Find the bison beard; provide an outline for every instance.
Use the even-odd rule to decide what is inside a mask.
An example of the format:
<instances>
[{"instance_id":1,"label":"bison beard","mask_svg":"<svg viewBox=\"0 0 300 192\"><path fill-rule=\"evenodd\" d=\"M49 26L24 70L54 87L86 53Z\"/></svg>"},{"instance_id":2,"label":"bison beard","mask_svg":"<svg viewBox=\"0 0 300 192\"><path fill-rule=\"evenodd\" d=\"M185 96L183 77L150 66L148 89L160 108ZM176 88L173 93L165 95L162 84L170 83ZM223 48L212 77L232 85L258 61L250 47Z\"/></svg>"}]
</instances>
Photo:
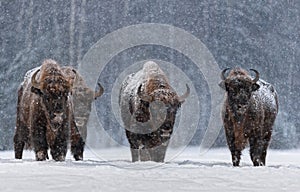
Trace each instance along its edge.
<instances>
[{"instance_id":1,"label":"bison beard","mask_svg":"<svg viewBox=\"0 0 300 192\"><path fill-rule=\"evenodd\" d=\"M250 69L256 73L256 77L253 81L246 71L240 68L236 68L231 71L227 77L225 77L225 73L228 69L223 70L221 76L222 80L219 85L226 91L222 114L226 137L228 146L231 152L232 158L232 162L234 166L239 166L241 153L249 140L250 146L250 155L254 166L260 166L265 165L265 162L268 146L271 139L272 129L278 110L278 104L277 93L271 84L259 79L259 74L256 70Z\"/></svg>"},{"instance_id":2,"label":"bison beard","mask_svg":"<svg viewBox=\"0 0 300 192\"><path fill-rule=\"evenodd\" d=\"M186 98L189 94L189 88L187 85L187 92L183 96L179 97L170 85L166 76L156 63L151 61L145 63L143 69L134 74L128 76L123 83L120 93L119 103L121 110L121 115L126 131L126 135L131 149L132 161L148 161L163 162L165 157L166 152L173 130L177 111Z\"/></svg>"},{"instance_id":3,"label":"bison beard","mask_svg":"<svg viewBox=\"0 0 300 192\"><path fill-rule=\"evenodd\" d=\"M83 158L84 141L78 131L74 119L72 104L70 100L70 90L72 86L68 78L65 77L58 64L52 60L45 60L40 69L35 69L28 72L25 76L24 81L19 88L18 93L17 113L16 126L14 141L15 159L22 159L22 155L24 147L31 149L32 147L34 149L36 156L36 160L40 161L48 159L48 148L50 148L50 152L53 159L57 161L64 161L67 151L68 140L71 138L71 152L76 160L82 160Z\"/></svg>"}]
</instances>

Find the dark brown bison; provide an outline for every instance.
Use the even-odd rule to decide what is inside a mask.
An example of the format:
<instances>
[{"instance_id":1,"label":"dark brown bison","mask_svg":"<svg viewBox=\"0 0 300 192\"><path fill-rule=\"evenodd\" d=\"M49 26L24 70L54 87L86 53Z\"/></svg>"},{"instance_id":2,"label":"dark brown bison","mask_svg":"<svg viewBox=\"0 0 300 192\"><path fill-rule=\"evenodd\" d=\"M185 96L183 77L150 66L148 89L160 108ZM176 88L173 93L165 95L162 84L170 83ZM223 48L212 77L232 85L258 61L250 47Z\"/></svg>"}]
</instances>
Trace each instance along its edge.
<instances>
[{"instance_id":1,"label":"dark brown bison","mask_svg":"<svg viewBox=\"0 0 300 192\"><path fill-rule=\"evenodd\" d=\"M75 121L77 126L84 140L85 141L86 141L87 135L87 125L91 110L92 104L93 101L102 95L104 91L103 87L99 83L99 91L95 92L87 86L84 80L80 74L73 68L68 66L69 67L62 67L62 69L69 78L71 78L73 82L72 93Z\"/></svg>"},{"instance_id":2,"label":"dark brown bison","mask_svg":"<svg viewBox=\"0 0 300 192\"><path fill-rule=\"evenodd\" d=\"M170 85L168 78L156 63L149 61L144 64L143 69L134 74L129 75L124 81L121 88L119 101L122 121L123 120L126 131L126 135L130 145L132 158L132 162L139 161L148 161L163 162L168 144L173 131L177 111L188 96L190 91L187 85L187 91L181 98Z\"/></svg>"},{"instance_id":3,"label":"dark brown bison","mask_svg":"<svg viewBox=\"0 0 300 192\"><path fill-rule=\"evenodd\" d=\"M224 104L222 114L223 121L228 145L232 155L233 166L239 166L240 160L241 152L245 147L248 141L250 145L250 155L254 166L261 166L265 165L267 150L271 137L272 129L278 110L278 103L277 94L273 86L259 78L259 73L253 69L249 69L254 72L255 72L256 76L253 80L246 71L240 68L235 68L230 71L229 75L225 78L225 74L228 69L223 70L221 74L222 81L221 81L220 86L226 91Z\"/></svg>"},{"instance_id":4,"label":"dark brown bison","mask_svg":"<svg viewBox=\"0 0 300 192\"><path fill-rule=\"evenodd\" d=\"M71 152L76 160L82 160L83 158L84 142L75 124L71 98L72 83L70 79L66 77L59 64L54 61L49 59L44 61L41 67L28 71L25 76L24 81L20 86L18 93L16 128L14 138L15 159L22 159L22 155L24 147L35 150L36 160L40 161L48 159L48 147L53 159L57 161L64 161L67 151L68 140L71 139Z\"/></svg>"}]
</instances>

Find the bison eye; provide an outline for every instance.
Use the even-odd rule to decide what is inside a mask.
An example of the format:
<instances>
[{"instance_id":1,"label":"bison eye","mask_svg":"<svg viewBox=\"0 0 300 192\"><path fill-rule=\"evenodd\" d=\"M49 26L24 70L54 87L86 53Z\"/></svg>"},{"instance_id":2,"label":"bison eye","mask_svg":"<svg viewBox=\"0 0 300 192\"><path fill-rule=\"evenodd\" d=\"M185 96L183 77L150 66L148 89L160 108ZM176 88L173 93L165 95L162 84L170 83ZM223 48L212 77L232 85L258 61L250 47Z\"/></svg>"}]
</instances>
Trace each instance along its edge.
<instances>
[{"instance_id":1,"label":"bison eye","mask_svg":"<svg viewBox=\"0 0 300 192\"><path fill-rule=\"evenodd\" d=\"M142 100L141 99L141 103L146 107L149 107L150 103L146 101Z\"/></svg>"}]
</instances>

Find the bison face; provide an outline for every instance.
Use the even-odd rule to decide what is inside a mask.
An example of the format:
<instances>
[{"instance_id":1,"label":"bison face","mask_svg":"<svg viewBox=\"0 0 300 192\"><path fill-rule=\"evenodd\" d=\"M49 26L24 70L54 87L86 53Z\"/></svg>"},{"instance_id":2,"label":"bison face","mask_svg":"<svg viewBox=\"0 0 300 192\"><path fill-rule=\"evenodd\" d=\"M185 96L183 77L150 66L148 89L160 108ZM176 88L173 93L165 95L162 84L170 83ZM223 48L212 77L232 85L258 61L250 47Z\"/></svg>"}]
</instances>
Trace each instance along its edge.
<instances>
[{"instance_id":1,"label":"bison face","mask_svg":"<svg viewBox=\"0 0 300 192\"><path fill-rule=\"evenodd\" d=\"M138 89L138 105L136 105L136 109L131 109L129 110L133 113L135 117L138 122L146 122L150 120L155 121L157 126L162 124L165 120L167 116L167 113L174 112L176 113L177 110L188 96L190 92L190 90L188 86L187 87L187 91L184 95L180 97L172 90L168 88L160 88L155 90L148 94L147 94L141 90L142 85L140 85Z\"/></svg>"},{"instance_id":2,"label":"bison face","mask_svg":"<svg viewBox=\"0 0 300 192\"><path fill-rule=\"evenodd\" d=\"M42 99L42 107L46 107L45 108L44 110L48 112L49 117L48 117L54 127L57 128L60 126L67 115L68 101L68 96L71 90L71 85L69 81L61 75L50 75L45 77L38 82L36 79L36 76L39 71L38 71L33 74L31 81L32 87L32 92L37 93Z\"/></svg>"},{"instance_id":3,"label":"bison face","mask_svg":"<svg viewBox=\"0 0 300 192\"><path fill-rule=\"evenodd\" d=\"M139 122L143 123L148 121L149 119L150 121L150 109L149 111L150 102L148 101L142 100L144 99L140 99L136 102L138 102L136 106L136 109L134 111L134 116L137 122Z\"/></svg>"},{"instance_id":4,"label":"bison face","mask_svg":"<svg viewBox=\"0 0 300 192\"><path fill-rule=\"evenodd\" d=\"M238 117L242 114L244 114L251 99L252 93L260 88L257 82L259 79L259 74L256 70L252 69L250 69L256 73L256 77L253 81L251 78L245 70L238 68L235 69L234 68L226 78L224 74L228 69L223 70L221 77L223 79L219 85L222 88L227 92L228 101L231 108L237 117Z\"/></svg>"},{"instance_id":5,"label":"bison face","mask_svg":"<svg viewBox=\"0 0 300 192\"><path fill-rule=\"evenodd\" d=\"M42 95L44 106L45 104L46 109L49 113L49 116L52 124L59 126L63 121L63 119L65 119L67 111L66 111L68 103L68 99L66 93L62 93L58 95L48 95L44 94Z\"/></svg>"},{"instance_id":6,"label":"bison face","mask_svg":"<svg viewBox=\"0 0 300 192\"><path fill-rule=\"evenodd\" d=\"M231 101L232 101L241 105L246 105L250 99L253 91L256 91L259 87L259 85L255 83L248 79L241 79L235 78L237 79L230 79L230 80L225 82L225 90L226 90Z\"/></svg>"}]
</instances>

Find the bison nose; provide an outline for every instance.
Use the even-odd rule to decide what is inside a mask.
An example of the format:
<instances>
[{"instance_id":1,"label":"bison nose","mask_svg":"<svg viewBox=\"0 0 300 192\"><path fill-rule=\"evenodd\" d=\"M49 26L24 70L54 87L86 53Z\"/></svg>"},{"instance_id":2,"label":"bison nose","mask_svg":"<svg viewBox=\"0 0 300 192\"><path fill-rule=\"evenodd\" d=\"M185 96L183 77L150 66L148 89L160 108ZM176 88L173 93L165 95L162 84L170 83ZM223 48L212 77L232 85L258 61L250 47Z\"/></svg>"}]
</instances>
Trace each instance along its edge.
<instances>
[{"instance_id":1,"label":"bison nose","mask_svg":"<svg viewBox=\"0 0 300 192\"><path fill-rule=\"evenodd\" d=\"M163 129L162 131L161 129L161 136L164 137L170 137L171 136L171 132L172 130L171 129L165 130L167 129Z\"/></svg>"},{"instance_id":2,"label":"bison nose","mask_svg":"<svg viewBox=\"0 0 300 192\"><path fill-rule=\"evenodd\" d=\"M146 114L148 113L141 111L143 110L137 110L135 113L135 117L138 122L143 122L141 123L147 122L150 118L150 114Z\"/></svg>"},{"instance_id":3,"label":"bison nose","mask_svg":"<svg viewBox=\"0 0 300 192\"><path fill-rule=\"evenodd\" d=\"M58 123L58 124L62 123L63 119L62 115L63 117L63 113L62 112L60 113L54 113L54 117L52 121L54 122L52 123Z\"/></svg>"},{"instance_id":4,"label":"bison nose","mask_svg":"<svg viewBox=\"0 0 300 192\"><path fill-rule=\"evenodd\" d=\"M63 106L61 104L56 104L54 107L55 114L56 112L58 114L63 112Z\"/></svg>"}]
</instances>

